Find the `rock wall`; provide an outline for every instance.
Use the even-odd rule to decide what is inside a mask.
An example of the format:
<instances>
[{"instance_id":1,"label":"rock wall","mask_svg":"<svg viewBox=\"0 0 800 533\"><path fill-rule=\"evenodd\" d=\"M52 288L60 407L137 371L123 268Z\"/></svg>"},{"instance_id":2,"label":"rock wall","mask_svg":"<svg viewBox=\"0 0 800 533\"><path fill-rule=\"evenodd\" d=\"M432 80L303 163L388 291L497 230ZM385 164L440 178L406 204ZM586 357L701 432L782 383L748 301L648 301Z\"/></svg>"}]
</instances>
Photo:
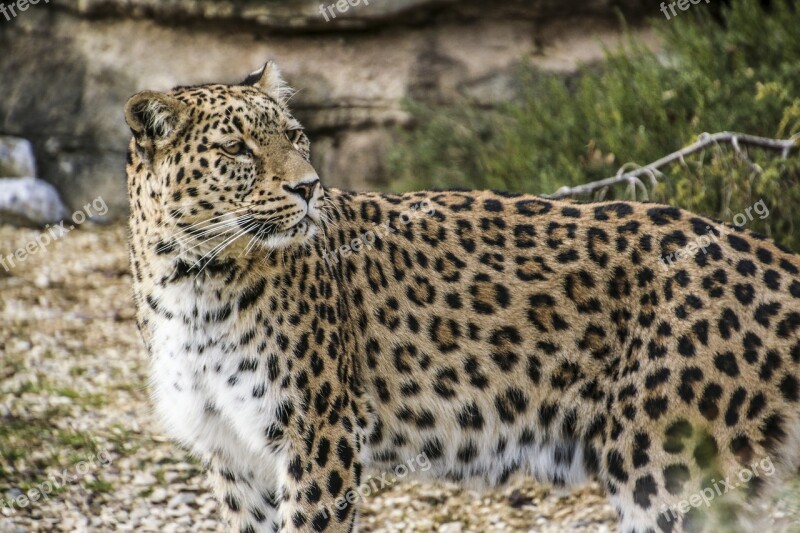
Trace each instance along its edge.
<instances>
[{"instance_id":1,"label":"rock wall","mask_svg":"<svg viewBox=\"0 0 800 533\"><path fill-rule=\"evenodd\" d=\"M69 206L76 209L99 195L105 199L113 216L127 212L123 156L129 136L121 111L128 96L143 89L167 90L175 85L222 81L236 82L271 58L277 60L290 84L301 90L291 104L310 132L316 168L327 183L356 190L385 186L384 158L398 125L407 120L402 103L406 98L445 103L465 96L487 106L513 96L512 72L521 62L551 70L572 70L577 63L600 59L603 45L613 45L618 40L617 9L636 27L637 15L652 15L644 0L507 0L490 3L473 0L349 0L196 1L178 0L50 0L30 7L10 21L0 21L0 134L24 137L33 141L40 176L56 186ZM654 37L642 31L643 38L655 43Z\"/></svg>"}]
</instances>

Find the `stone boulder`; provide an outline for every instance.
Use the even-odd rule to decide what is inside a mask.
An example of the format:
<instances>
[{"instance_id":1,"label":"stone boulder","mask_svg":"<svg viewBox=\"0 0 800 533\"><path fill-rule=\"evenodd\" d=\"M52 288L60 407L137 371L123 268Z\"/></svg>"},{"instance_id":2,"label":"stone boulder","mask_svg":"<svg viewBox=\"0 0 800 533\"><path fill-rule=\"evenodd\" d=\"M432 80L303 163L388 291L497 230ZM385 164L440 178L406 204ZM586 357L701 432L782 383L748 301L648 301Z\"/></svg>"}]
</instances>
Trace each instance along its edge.
<instances>
[{"instance_id":1,"label":"stone boulder","mask_svg":"<svg viewBox=\"0 0 800 533\"><path fill-rule=\"evenodd\" d=\"M68 211L62 202L57 190L47 182L33 177L26 177L22 178L0 178L0 223L10 223L16 225L43 227L48 224L54 224L68 217Z\"/></svg>"},{"instance_id":2,"label":"stone boulder","mask_svg":"<svg viewBox=\"0 0 800 533\"><path fill-rule=\"evenodd\" d=\"M31 143L25 139L8 136L0 136L0 177L15 177L36 176L36 168L33 147Z\"/></svg>"},{"instance_id":3,"label":"stone boulder","mask_svg":"<svg viewBox=\"0 0 800 533\"><path fill-rule=\"evenodd\" d=\"M126 98L143 89L167 90L174 86L212 82L236 82L271 58L277 61L289 82L300 91L292 101L293 108L310 133L314 161L325 183L351 189L387 188L385 158L399 127L407 123L404 100L411 98L430 103L451 103L467 97L481 105L491 105L514 95L513 74L521 63L545 70L570 71L579 63L601 59L603 45L614 46L620 39L616 8L621 9L636 32L636 17L656 11L649 2L638 0L502 0L492 3L476 0L365 0L326 21L319 7L342 5L339 0L199 0L52 0L48 5L41 2L0 27L0 76L4 97L0 101L0 133L31 139L41 176L55 186L73 212L98 195L106 200L111 216L125 216L128 207L123 160L130 135L122 116Z\"/></svg>"},{"instance_id":4,"label":"stone boulder","mask_svg":"<svg viewBox=\"0 0 800 533\"><path fill-rule=\"evenodd\" d=\"M9 136L0 136L0 223L30 226L42 226L60 221L67 216L67 210L63 203L57 190L49 183L36 177L36 167L32 143L25 139Z\"/></svg>"},{"instance_id":5,"label":"stone boulder","mask_svg":"<svg viewBox=\"0 0 800 533\"><path fill-rule=\"evenodd\" d=\"M642 0L497 0L490 3L480 0L281 0L276 1L232 0L59 0L58 4L84 17L130 17L149 18L183 24L201 21L230 22L290 32L311 32L374 28L399 23L423 23L438 19L482 19L516 17L540 20L555 16L566 17L605 13L611 16L616 8L635 16L645 13L645 6L652 5Z\"/></svg>"}]
</instances>

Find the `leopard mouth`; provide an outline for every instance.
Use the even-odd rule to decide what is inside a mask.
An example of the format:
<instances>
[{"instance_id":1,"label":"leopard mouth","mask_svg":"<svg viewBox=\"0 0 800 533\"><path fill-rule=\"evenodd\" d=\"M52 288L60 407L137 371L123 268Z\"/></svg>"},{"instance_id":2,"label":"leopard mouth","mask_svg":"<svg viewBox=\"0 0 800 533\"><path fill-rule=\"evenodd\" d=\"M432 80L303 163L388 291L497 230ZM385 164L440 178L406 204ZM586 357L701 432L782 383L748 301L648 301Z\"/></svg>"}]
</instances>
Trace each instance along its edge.
<instances>
[{"instance_id":1,"label":"leopard mouth","mask_svg":"<svg viewBox=\"0 0 800 533\"><path fill-rule=\"evenodd\" d=\"M280 225L266 222L260 222L254 219L251 219L241 222L240 225L247 233L263 241L269 241L278 238L282 238L303 237L309 235L317 227L317 223L310 215L305 215L302 219L287 227L281 227Z\"/></svg>"},{"instance_id":2,"label":"leopard mouth","mask_svg":"<svg viewBox=\"0 0 800 533\"><path fill-rule=\"evenodd\" d=\"M278 233L287 234L301 234L306 232L311 226L316 225L312 218L306 215L297 222L281 231Z\"/></svg>"}]
</instances>

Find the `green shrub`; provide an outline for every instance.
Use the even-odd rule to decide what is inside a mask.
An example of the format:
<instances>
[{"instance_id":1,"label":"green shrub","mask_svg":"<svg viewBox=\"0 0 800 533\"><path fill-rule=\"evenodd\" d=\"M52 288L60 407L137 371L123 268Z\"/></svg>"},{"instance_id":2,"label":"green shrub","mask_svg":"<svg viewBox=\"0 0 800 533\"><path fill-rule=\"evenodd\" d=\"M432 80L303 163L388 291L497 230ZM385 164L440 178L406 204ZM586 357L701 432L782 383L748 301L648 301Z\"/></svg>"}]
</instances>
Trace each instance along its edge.
<instances>
[{"instance_id":1,"label":"green shrub","mask_svg":"<svg viewBox=\"0 0 800 533\"><path fill-rule=\"evenodd\" d=\"M391 183L394 190L459 187L500 189L541 194L552 193L562 186L581 184L613 175L626 162L649 163L696 140L701 133L729 130L784 139L800 131L800 14L788 1L775 1L767 11L754 0L742 0L722 9L718 19L707 9L694 9L667 22L662 18L652 22L663 38L663 51L656 55L631 39L623 52L608 52L604 64L582 66L576 75L566 77L520 68L518 99L490 110L475 108L467 101L445 108L408 103L416 127L400 133L400 141L389 157ZM718 146L688 158L685 163L662 169L664 176L650 198L726 220L763 198L771 210L765 221L756 220L747 227L765 233L800 251L800 191L800 158L796 153L785 160L773 152L749 149L749 157L764 170L757 173L728 146ZM624 197L625 187L609 191L609 197Z\"/></svg>"}]
</instances>

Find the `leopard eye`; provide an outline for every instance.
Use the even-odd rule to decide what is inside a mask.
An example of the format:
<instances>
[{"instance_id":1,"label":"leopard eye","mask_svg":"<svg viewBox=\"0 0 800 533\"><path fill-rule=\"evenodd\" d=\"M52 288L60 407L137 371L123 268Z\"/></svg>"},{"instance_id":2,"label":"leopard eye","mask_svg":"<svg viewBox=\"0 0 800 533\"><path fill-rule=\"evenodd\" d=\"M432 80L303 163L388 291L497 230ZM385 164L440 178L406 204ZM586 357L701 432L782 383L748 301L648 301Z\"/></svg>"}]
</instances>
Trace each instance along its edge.
<instances>
[{"instance_id":1,"label":"leopard eye","mask_svg":"<svg viewBox=\"0 0 800 533\"><path fill-rule=\"evenodd\" d=\"M287 138L293 145L297 146L302 139L304 132L302 129L295 129L293 130L289 130L285 132Z\"/></svg>"},{"instance_id":2,"label":"leopard eye","mask_svg":"<svg viewBox=\"0 0 800 533\"><path fill-rule=\"evenodd\" d=\"M246 144L243 140L235 140L226 143L221 146L222 150L227 154L234 157L249 154L250 151Z\"/></svg>"}]
</instances>

